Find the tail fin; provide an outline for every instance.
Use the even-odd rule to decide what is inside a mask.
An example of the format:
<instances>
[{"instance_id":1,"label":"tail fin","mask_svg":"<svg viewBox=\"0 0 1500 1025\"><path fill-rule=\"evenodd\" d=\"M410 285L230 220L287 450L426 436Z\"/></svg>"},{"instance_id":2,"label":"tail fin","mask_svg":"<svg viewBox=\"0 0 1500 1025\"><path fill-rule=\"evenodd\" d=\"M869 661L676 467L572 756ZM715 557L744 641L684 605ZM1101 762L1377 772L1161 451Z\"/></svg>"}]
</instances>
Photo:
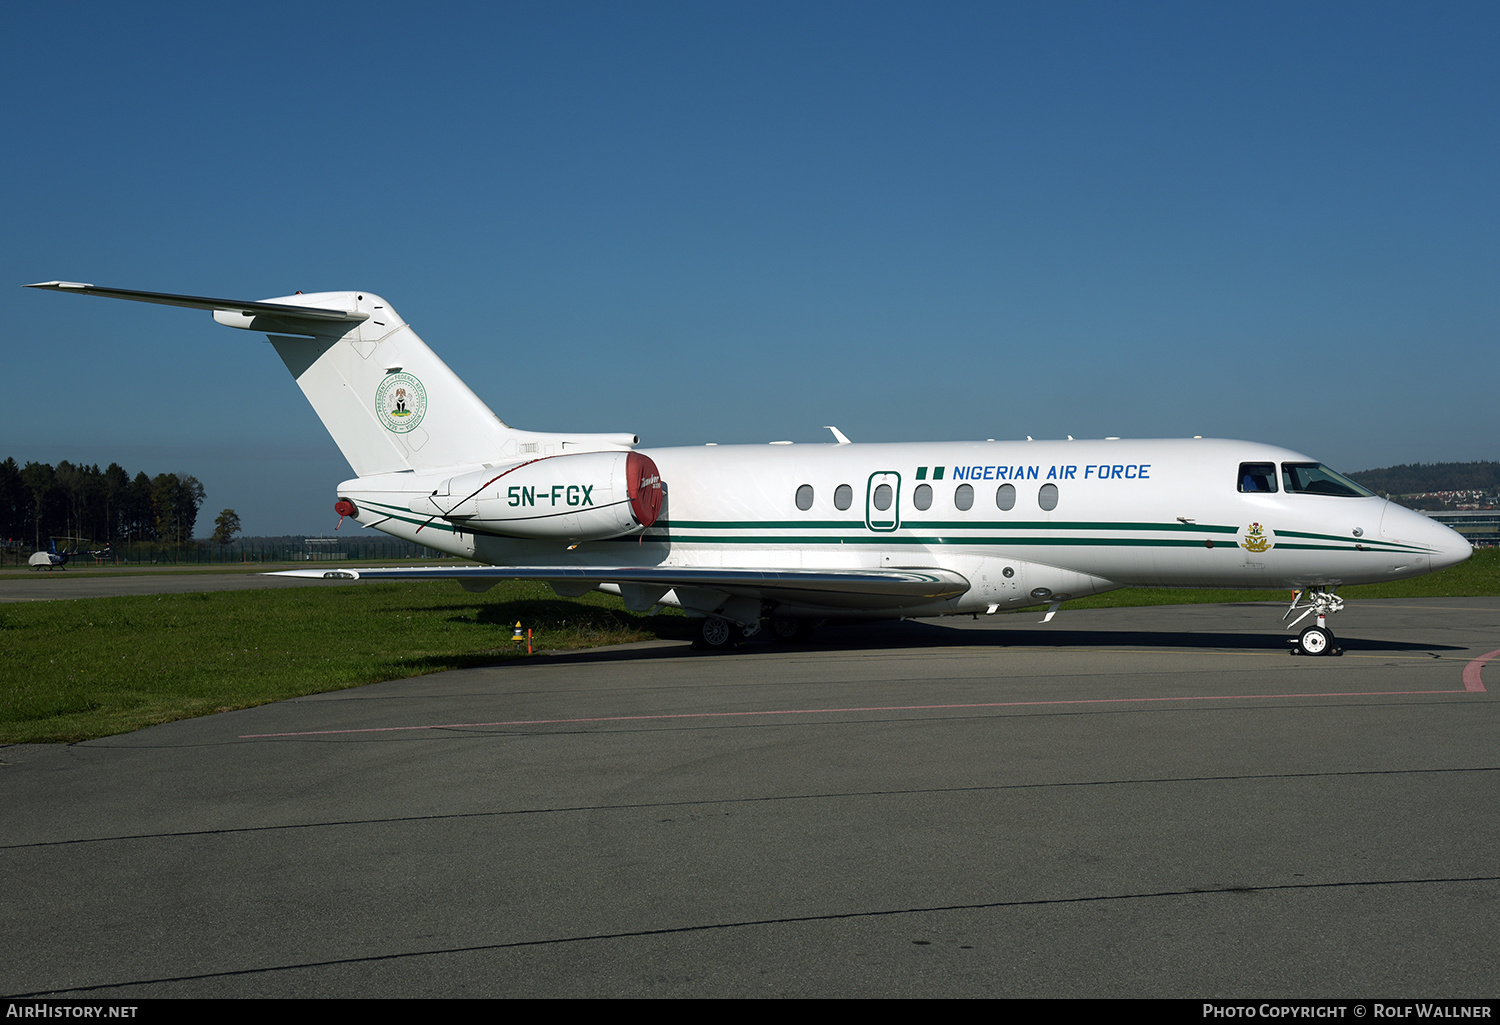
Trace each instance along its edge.
<instances>
[{"instance_id":1,"label":"tail fin","mask_svg":"<svg viewBox=\"0 0 1500 1025\"><path fill-rule=\"evenodd\" d=\"M639 440L633 435L553 435L514 430L501 421L416 334L382 298L367 292L335 292L304 294L253 302L116 289L66 282L46 282L33 287L211 310L220 325L265 332L358 477L409 470L422 471L500 463L541 455L629 448Z\"/></svg>"}]
</instances>

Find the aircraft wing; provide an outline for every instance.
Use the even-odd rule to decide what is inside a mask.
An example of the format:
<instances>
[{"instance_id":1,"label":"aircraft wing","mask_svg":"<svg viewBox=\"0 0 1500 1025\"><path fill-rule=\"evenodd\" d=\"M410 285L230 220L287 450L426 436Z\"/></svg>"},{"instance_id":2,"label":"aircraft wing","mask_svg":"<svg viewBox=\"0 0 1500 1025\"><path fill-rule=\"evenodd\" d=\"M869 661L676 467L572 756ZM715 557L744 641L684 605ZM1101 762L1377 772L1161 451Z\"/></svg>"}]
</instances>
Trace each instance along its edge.
<instances>
[{"instance_id":1,"label":"aircraft wing","mask_svg":"<svg viewBox=\"0 0 1500 1025\"><path fill-rule=\"evenodd\" d=\"M455 579L465 584L512 579L540 581L590 589L600 584L633 585L666 589L691 588L722 592L727 595L761 596L819 606L836 597L841 605L873 609L912 606L959 596L970 590L969 581L960 574L940 567L817 570L801 569L772 570L665 566L639 567L545 567L457 566L451 567L334 568L280 571L268 575L321 579Z\"/></svg>"}]
</instances>

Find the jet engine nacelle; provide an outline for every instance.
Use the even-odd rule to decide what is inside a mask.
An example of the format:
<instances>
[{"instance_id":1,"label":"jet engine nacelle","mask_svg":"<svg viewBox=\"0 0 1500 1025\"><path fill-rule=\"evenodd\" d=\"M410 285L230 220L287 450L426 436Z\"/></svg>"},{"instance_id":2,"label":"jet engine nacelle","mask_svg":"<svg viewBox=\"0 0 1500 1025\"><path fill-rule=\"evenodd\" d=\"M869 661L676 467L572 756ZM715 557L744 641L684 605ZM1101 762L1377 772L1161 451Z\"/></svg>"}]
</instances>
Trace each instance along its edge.
<instances>
[{"instance_id":1,"label":"jet engine nacelle","mask_svg":"<svg viewBox=\"0 0 1500 1025\"><path fill-rule=\"evenodd\" d=\"M655 463L641 452L615 452L584 453L546 457L505 470L485 470L454 477L440 485L433 494L410 502L411 511L514 537L573 541L598 540L640 533L655 522L662 507L663 485Z\"/></svg>"}]
</instances>

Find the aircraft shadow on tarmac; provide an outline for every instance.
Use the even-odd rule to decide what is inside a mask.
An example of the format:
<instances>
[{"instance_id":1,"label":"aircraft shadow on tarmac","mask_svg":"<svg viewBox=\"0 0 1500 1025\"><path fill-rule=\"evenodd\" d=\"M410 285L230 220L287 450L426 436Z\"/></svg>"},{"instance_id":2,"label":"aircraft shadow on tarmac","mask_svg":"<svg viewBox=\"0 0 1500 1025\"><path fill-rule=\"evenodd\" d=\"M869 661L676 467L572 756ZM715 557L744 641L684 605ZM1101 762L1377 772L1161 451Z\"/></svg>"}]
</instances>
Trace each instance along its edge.
<instances>
[{"instance_id":1,"label":"aircraft shadow on tarmac","mask_svg":"<svg viewBox=\"0 0 1500 1025\"><path fill-rule=\"evenodd\" d=\"M1025 648L1069 648L1214 649L1235 652L1289 652L1295 632L1238 633L1217 631L1070 629L1053 625L1035 628L956 626L924 620L890 620L824 625L808 643L792 645L775 642L764 629L735 648L720 652L694 651L687 642L624 646L548 654L550 661L603 662L735 654L745 655L805 652L849 652L903 649L938 649L964 647ZM1468 649L1456 645L1339 636L1338 645L1349 652L1403 654L1428 653L1435 657Z\"/></svg>"}]
</instances>

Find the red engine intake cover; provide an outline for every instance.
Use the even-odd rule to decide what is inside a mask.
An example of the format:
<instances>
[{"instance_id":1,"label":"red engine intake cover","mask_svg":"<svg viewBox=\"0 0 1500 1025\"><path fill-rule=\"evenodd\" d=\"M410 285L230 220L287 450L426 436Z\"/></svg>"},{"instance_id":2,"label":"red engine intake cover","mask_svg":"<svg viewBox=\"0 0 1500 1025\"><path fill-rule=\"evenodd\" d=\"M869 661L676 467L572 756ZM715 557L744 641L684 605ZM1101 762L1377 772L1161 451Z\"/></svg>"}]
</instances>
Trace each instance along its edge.
<instances>
[{"instance_id":1,"label":"red engine intake cover","mask_svg":"<svg viewBox=\"0 0 1500 1025\"><path fill-rule=\"evenodd\" d=\"M660 514L663 498L663 487L659 472L653 460L639 452L631 451L627 458L627 485L632 512L636 520L644 527L652 526Z\"/></svg>"},{"instance_id":2,"label":"red engine intake cover","mask_svg":"<svg viewBox=\"0 0 1500 1025\"><path fill-rule=\"evenodd\" d=\"M335 512L341 517L354 517L357 513L357 508L353 502L345 498L340 498L335 505Z\"/></svg>"}]
</instances>

